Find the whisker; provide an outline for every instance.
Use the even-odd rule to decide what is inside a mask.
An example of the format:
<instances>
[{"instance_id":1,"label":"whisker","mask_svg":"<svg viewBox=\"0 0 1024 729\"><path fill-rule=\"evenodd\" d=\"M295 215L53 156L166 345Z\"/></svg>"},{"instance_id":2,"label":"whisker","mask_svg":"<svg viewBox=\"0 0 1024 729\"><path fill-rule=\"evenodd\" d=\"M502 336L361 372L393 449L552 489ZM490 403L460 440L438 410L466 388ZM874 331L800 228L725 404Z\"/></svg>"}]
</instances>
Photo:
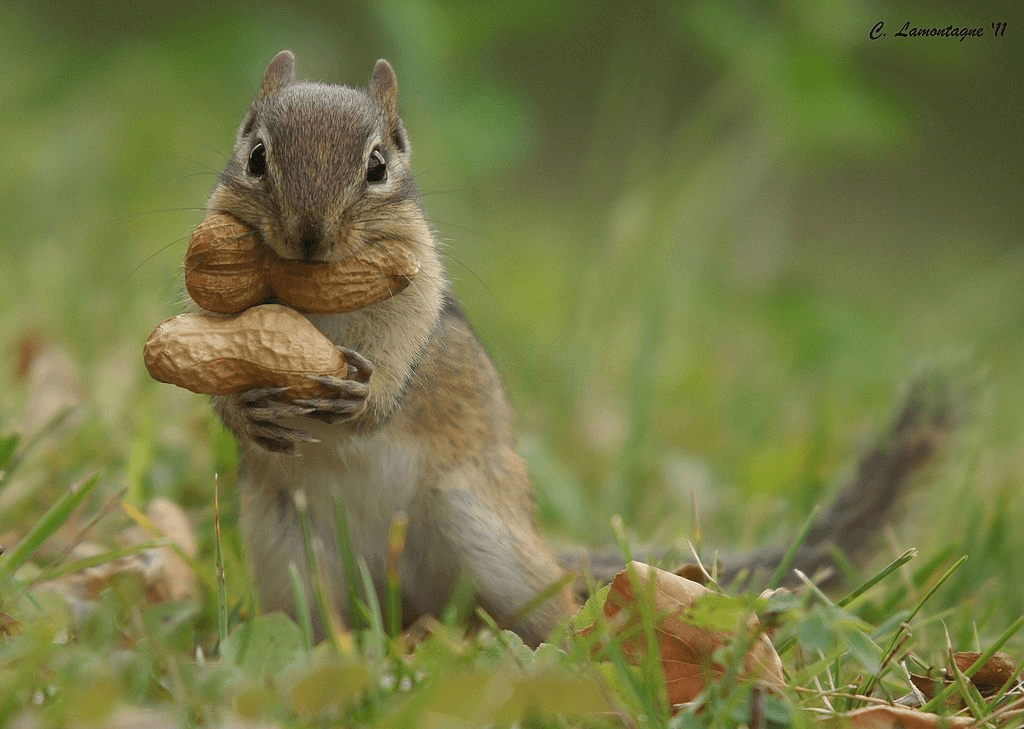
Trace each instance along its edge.
<instances>
[{"instance_id":1,"label":"whisker","mask_svg":"<svg viewBox=\"0 0 1024 729\"><path fill-rule=\"evenodd\" d=\"M418 170L412 174L413 179L417 179L423 175L431 173L438 170L442 168L442 163L438 163L430 167Z\"/></svg>"},{"instance_id":2,"label":"whisker","mask_svg":"<svg viewBox=\"0 0 1024 729\"><path fill-rule=\"evenodd\" d=\"M186 162L194 166L217 175L221 174L221 170L215 168L202 162L180 154L175 154L172 158ZM220 152L216 152L226 160ZM210 145L206 145L208 148L213 149Z\"/></svg>"},{"instance_id":3,"label":"whisker","mask_svg":"<svg viewBox=\"0 0 1024 729\"><path fill-rule=\"evenodd\" d=\"M461 194L468 192L473 192L477 191L476 188L471 188L467 187L465 188L431 189L426 189L420 190L420 195L423 197L436 195Z\"/></svg>"},{"instance_id":4,"label":"whisker","mask_svg":"<svg viewBox=\"0 0 1024 729\"><path fill-rule=\"evenodd\" d=\"M497 244L499 241L495 238L472 228L448 221L434 218L432 222L448 227L454 228L470 234L480 239L492 244Z\"/></svg>"},{"instance_id":5,"label":"whisker","mask_svg":"<svg viewBox=\"0 0 1024 729\"><path fill-rule=\"evenodd\" d=\"M132 213L108 219L107 223L120 222L157 214L171 212L203 212L207 209L204 207L178 207L176 208L164 208Z\"/></svg>"},{"instance_id":6,"label":"whisker","mask_svg":"<svg viewBox=\"0 0 1024 729\"><path fill-rule=\"evenodd\" d=\"M224 162L231 160L232 154L224 152L221 148L205 140L195 137L187 137L189 140L198 144L217 155Z\"/></svg>"},{"instance_id":7,"label":"whisker","mask_svg":"<svg viewBox=\"0 0 1024 729\"><path fill-rule=\"evenodd\" d=\"M497 298L489 287L480 276L463 261L457 257L445 251L443 254L445 258L458 264L472 276L483 288L498 308L504 312L505 308L501 302Z\"/></svg>"},{"instance_id":8,"label":"whisker","mask_svg":"<svg viewBox=\"0 0 1024 729\"><path fill-rule=\"evenodd\" d=\"M121 284L125 284L133 276L146 264L161 253L187 239L183 235L160 247L147 256L140 262L122 279Z\"/></svg>"},{"instance_id":9,"label":"whisker","mask_svg":"<svg viewBox=\"0 0 1024 729\"><path fill-rule=\"evenodd\" d=\"M208 176L219 177L220 173L214 170L204 170L195 172L183 174L173 178L173 182L179 182L196 177L201 177Z\"/></svg>"}]
</instances>

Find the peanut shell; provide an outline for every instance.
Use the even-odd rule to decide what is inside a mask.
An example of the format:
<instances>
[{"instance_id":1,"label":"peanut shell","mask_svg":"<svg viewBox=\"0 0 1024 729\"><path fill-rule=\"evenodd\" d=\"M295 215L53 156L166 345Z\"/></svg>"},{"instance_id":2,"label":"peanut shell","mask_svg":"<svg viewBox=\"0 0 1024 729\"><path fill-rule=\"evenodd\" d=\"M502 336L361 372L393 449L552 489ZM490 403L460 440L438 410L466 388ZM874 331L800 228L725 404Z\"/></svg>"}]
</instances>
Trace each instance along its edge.
<instances>
[{"instance_id":1,"label":"peanut shell","mask_svg":"<svg viewBox=\"0 0 1024 729\"><path fill-rule=\"evenodd\" d=\"M275 298L305 313L341 313L355 310L386 299L406 288L419 269L419 262L414 255L397 246L377 243L342 261L317 263L281 258L262 243L254 230L229 214L215 213L206 218L193 233L185 259L185 284L190 296L202 308L219 313L233 314Z\"/></svg>"},{"instance_id":2,"label":"peanut shell","mask_svg":"<svg viewBox=\"0 0 1024 729\"><path fill-rule=\"evenodd\" d=\"M195 313L179 315L160 323L147 340L144 350L145 364L152 377L158 381L176 385L200 394L223 395L264 387L287 386L291 388L284 396L288 399L326 395L325 388L307 375L325 375L346 378L349 366L340 351L301 314L285 306L267 304L253 307L236 316L224 317Z\"/></svg>"},{"instance_id":3,"label":"peanut shell","mask_svg":"<svg viewBox=\"0 0 1024 729\"><path fill-rule=\"evenodd\" d=\"M250 307L266 302L273 294L267 272L271 251L261 243L256 231L227 214L214 214L202 222L193 233L185 258L185 282L188 293L199 306L210 311L227 314L239 313Z\"/></svg>"},{"instance_id":4,"label":"peanut shell","mask_svg":"<svg viewBox=\"0 0 1024 729\"><path fill-rule=\"evenodd\" d=\"M418 263L412 255L399 248L386 249L382 244L370 248L359 256L352 256L339 263L313 263L274 257L269 266L269 286L281 300L306 313L340 313L356 310L384 300L405 289L418 269Z\"/></svg>"}]
</instances>

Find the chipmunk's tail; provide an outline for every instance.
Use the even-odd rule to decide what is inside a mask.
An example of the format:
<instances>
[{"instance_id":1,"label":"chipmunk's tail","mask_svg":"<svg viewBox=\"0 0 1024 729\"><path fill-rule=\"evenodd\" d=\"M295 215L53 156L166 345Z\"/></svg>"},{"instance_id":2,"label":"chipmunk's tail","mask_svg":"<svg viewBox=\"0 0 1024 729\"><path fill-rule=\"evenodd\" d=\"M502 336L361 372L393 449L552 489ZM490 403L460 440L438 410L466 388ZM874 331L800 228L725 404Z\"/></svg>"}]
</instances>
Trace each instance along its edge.
<instances>
[{"instance_id":1,"label":"chipmunk's tail","mask_svg":"<svg viewBox=\"0 0 1024 729\"><path fill-rule=\"evenodd\" d=\"M793 555L788 548L766 549L722 560L719 566L722 584L760 585L790 556L788 575L796 568L822 585L838 582L842 576L835 559L836 552L853 562L863 557L914 481L914 476L940 453L961 418L952 378L937 370L926 370L911 382L893 423L861 457L854 476L839 492L834 501L823 511ZM582 567L586 561L597 585L609 581L624 563L620 552L593 552L581 560L581 555L566 555L564 563L567 568ZM662 562L667 555L647 553L634 557Z\"/></svg>"}]
</instances>

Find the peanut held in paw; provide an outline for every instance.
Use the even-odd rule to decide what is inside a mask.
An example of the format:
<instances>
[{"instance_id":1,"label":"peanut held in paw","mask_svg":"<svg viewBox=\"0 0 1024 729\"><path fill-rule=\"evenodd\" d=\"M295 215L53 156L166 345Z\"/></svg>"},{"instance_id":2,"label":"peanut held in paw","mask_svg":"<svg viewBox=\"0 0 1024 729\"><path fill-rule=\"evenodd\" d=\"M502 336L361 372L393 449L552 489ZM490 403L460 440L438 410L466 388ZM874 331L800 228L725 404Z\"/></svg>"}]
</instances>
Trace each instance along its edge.
<instances>
[{"instance_id":1,"label":"peanut held in paw","mask_svg":"<svg viewBox=\"0 0 1024 729\"><path fill-rule=\"evenodd\" d=\"M344 355L304 317L292 309L280 305L268 304L250 308L238 316L222 317L196 313L185 314L163 321L151 334L144 347L144 361L152 378L202 394L223 395L266 387L289 386L288 399L323 396L325 387L309 376L348 377L348 365Z\"/></svg>"},{"instance_id":2,"label":"peanut held in paw","mask_svg":"<svg viewBox=\"0 0 1024 729\"><path fill-rule=\"evenodd\" d=\"M231 314L265 302L274 297L306 313L341 313L355 310L386 299L407 287L419 268L417 258L401 248L381 241L367 247L339 262L308 262L281 258L260 242L255 231L231 215L218 213L210 216L199 225L193 234L185 259L185 282L188 293L199 306L210 311Z\"/></svg>"}]
</instances>

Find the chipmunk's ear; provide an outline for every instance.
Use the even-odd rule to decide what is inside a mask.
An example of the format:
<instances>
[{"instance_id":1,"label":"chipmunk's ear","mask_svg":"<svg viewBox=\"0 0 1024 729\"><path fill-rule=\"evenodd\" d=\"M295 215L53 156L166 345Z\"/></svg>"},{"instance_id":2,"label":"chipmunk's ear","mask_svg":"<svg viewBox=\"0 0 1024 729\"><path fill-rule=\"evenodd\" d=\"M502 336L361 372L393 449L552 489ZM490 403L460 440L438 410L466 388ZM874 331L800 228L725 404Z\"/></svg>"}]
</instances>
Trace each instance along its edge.
<instances>
[{"instance_id":1,"label":"chipmunk's ear","mask_svg":"<svg viewBox=\"0 0 1024 729\"><path fill-rule=\"evenodd\" d=\"M281 50L272 60L265 71L257 98L264 98L274 94L285 86L294 81L295 77L295 58L292 52L288 50Z\"/></svg>"},{"instance_id":2,"label":"chipmunk's ear","mask_svg":"<svg viewBox=\"0 0 1024 729\"><path fill-rule=\"evenodd\" d=\"M370 94L386 113L388 119L391 123L397 119L397 105L398 89L396 76L390 64L385 59L380 59L376 63L372 73L369 88Z\"/></svg>"}]
</instances>

